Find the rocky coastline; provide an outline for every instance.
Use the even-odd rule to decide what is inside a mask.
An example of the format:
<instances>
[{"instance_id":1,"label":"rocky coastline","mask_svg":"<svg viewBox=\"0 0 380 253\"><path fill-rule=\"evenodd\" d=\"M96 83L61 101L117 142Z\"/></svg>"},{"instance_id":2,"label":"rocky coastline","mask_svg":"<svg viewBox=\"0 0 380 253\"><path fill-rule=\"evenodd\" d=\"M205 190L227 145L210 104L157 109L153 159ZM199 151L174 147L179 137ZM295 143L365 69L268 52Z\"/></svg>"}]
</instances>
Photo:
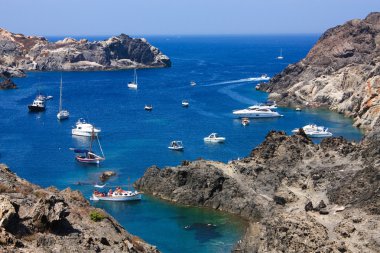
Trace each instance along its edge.
<instances>
[{"instance_id":1,"label":"rocky coastline","mask_svg":"<svg viewBox=\"0 0 380 253\"><path fill-rule=\"evenodd\" d=\"M327 30L320 38L304 59L288 66L280 73L275 76L267 83L260 84L260 90L270 92L269 98L277 101L279 105L291 107L324 107L343 114L354 119L354 125L370 131L380 124L380 16L380 12L371 13L363 20L357 19L349 21L342 25Z\"/></svg>"},{"instance_id":2,"label":"rocky coastline","mask_svg":"<svg viewBox=\"0 0 380 253\"><path fill-rule=\"evenodd\" d=\"M206 207L239 215L249 221L249 227L245 235L235 248L235 252L377 252L380 247L380 172L379 168L380 152L372 148L380 143L351 143L342 138L329 138L316 145L304 134L289 136L282 132L271 131L267 136L264 142L252 151L250 155L244 159L226 164L220 162L201 160L186 162L179 166L160 169L155 166L148 169L142 177L133 185L144 192L175 203L201 207Z\"/></svg>"},{"instance_id":3,"label":"rocky coastline","mask_svg":"<svg viewBox=\"0 0 380 253\"><path fill-rule=\"evenodd\" d=\"M139 68L150 68L171 67L171 60L157 48L148 43L144 38L139 39L130 37L124 34L112 37L102 41L95 41L91 42L86 39L77 40L72 38L68 38L55 42L49 42L45 37L31 36L26 36L22 34L16 34L0 28L0 77L6 76L13 77L21 77L25 75L25 71L83 71L106 70L115 70Z\"/></svg>"},{"instance_id":4,"label":"rocky coastline","mask_svg":"<svg viewBox=\"0 0 380 253\"><path fill-rule=\"evenodd\" d=\"M92 207L79 191L72 191L70 188L60 191L53 187L44 189L30 183L14 174L4 165L0 165L0 252L7 252L113 252L156 253L160 252L155 247L148 244L141 239L128 233L117 221L101 209Z\"/></svg>"}]
</instances>

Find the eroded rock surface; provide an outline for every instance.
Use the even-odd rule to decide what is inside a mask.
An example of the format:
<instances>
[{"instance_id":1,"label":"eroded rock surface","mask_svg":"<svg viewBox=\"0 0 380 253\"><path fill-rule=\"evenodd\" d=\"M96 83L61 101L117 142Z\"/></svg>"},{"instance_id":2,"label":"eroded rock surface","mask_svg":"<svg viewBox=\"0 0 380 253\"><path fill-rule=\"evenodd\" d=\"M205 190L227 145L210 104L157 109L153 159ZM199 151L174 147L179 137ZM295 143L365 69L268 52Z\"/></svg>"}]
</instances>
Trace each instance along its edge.
<instances>
[{"instance_id":1,"label":"eroded rock surface","mask_svg":"<svg viewBox=\"0 0 380 253\"><path fill-rule=\"evenodd\" d=\"M130 234L110 216L102 210L90 206L80 192L68 189L61 191L51 187L43 189L16 176L4 165L0 165L0 252L7 252L126 252L141 253L146 252L159 253L156 248L146 243L139 238ZM90 215L97 215L100 221L94 221Z\"/></svg>"}]
</instances>

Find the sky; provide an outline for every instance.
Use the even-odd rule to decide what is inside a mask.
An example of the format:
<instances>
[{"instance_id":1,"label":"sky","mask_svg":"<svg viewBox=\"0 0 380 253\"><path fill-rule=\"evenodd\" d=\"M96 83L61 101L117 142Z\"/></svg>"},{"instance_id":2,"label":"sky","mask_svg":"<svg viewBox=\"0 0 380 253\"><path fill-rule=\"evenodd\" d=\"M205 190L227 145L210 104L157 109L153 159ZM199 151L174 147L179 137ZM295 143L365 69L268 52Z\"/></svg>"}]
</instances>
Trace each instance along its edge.
<instances>
[{"instance_id":1,"label":"sky","mask_svg":"<svg viewBox=\"0 0 380 253\"><path fill-rule=\"evenodd\" d=\"M380 10L380 0L223 0L0 0L1 11L0 20L0 27L16 33L45 36L54 35L116 35L123 33L134 35L197 35L252 34L319 34L331 27L338 25L355 18L364 18L371 12Z\"/></svg>"}]
</instances>

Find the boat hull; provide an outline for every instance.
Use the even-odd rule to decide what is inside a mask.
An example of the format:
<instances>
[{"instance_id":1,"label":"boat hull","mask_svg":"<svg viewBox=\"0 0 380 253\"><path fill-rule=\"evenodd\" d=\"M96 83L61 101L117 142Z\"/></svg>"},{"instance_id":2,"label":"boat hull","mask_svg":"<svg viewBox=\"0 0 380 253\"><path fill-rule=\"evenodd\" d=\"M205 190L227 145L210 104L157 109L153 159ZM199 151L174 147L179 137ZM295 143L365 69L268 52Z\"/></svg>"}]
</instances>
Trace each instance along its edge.
<instances>
[{"instance_id":1,"label":"boat hull","mask_svg":"<svg viewBox=\"0 0 380 253\"><path fill-rule=\"evenodd\" d=\"M76 160L81 163L88 164L100 164L101 161L105 159L93 158L87 158L79 156L76 156Z\"/></svg>"},{"instance_id":2,"label":"boat hull","mask_svg":"<svg viewBox=\"0 0 380 253\"><path fill-rule=\"evenodd\" d=\"M234 113L234 115L240 118L273 118L282 117L282 115L278 114L272 114L256 113L244 113L240 114Z\"/></svg>"},{"instance_id":3,"label":"boat hull","mask_svg":"<svg viewBox=\"0 0 380 253\"><path fill-rule=\"evenodd\" d=\"M28 108L30 112L40 112L45 111L45 107L41 107L37 106L28 105Z\"/></svg>"},{"instance_id":4,"label":"boat hull","mask_svg":"<svg viewBox=\"0 0 380 253\"><path fill-rule=\"evenodd\" d=\"M98 137L98 133L96 132L92 133L92 132L81 131L76 129L72 129L72 135L80 136L91 137L92 135L96 137L97 135Z\"/></svg>"},{"instance_id":5,"label":"boat hull","mask_svg":"<svg viewBox=\"0 0 380 253\"><path fill-rule=\"evenodd\" d=\"M140 193L137 194L132 196L126 196L110 197L104 196L106 197L95 196L97 195L93 194L91 200L98 201L114 201L118 202L127 201L134 201L141 200L142 197Z\"/></svg>"},{"instance_id":6,"label":"boat hull","mask_svg":"<svg viewBox=\"0 0 380 253\"><path fill-rule=\"evenodd\" d=\"M69 117L69 113L66 111L62 111L57 114L57 119L60 120L68 119Z\"/></svg>"},{"instance_id":7,"label":"boat hull","mask_svg":"<svg viewBox=\"0 0 380 253\"><path fill-rule=\"evenodd\" d=\"M204 142L213 143L223 143L225 142L225 138L215 138L217 139L213 138L210 138L206 137L205 139L204 137Z\"/></svg>"},{"instance_id":8,"label":"boat hull","mask_svg":"<svg viewBox=\"0 0 380 253\"><path fill-rule=\"evenodd\" d=\"M168 149L175 151L183 151L184 149L184 147L168 147Z\"/></svg>"}]
</instances>

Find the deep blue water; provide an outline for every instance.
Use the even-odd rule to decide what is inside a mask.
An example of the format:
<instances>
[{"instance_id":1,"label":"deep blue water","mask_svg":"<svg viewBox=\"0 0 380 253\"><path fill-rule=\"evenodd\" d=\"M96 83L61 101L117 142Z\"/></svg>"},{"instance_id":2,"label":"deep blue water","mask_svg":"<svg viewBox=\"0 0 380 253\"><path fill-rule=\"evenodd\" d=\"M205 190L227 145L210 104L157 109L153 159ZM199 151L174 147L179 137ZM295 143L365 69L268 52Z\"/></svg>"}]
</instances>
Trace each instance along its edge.
<instances>
[{"instance_id":1,"label":"deep blue water","mask_svg":"<svg viewBox=\"0 0 380 253\"><path fill-rule=\"evenodd\" d=\"M352 121L338 114L321 110L307 110L300 112L285 108L278 109L284 117L276 119L253 120L249 126L244 127L232 117L231 111L265 100L268 95L253 89L257 83L254 79L265 73L272 76L290 64L304 57L319 37L310 35L306 36L247 36L223 37L219 36L205 37L148 37L149 41L170 57L173 63L172 68L138 70L139 86L138 91L128 90L127 83L133 76L133 71L87 72L62 72L64 83L64 105L71 113L69 121L57 122L60 72L29 73L27 78L16 80L19 90L0 91L0 161L7 164L19 175L41 186L53 185L61 189L68 187L81 190L88 198L93 188L88 185L77 185L77 182L91 183L96 181L100 171L114 170L118 175L109 182L113 185L126 185L129 177L132 182L141 176L148 167L155 164L161 167L176 165L183 161L201 158L224 161L245 156L262 141L269 130L286 130L289 134L291 129L311 123L327 126L336 136L341 135L352 140L360 140L361 132L351 126ZM143 201L136 203L92 203L110 212L128 231L141 237L165 252L228 252L243 233L245 228L244 221L232 216L209 210L176 206L144 195ZM87 147L88 140L71 136L71 128L81 116L102 129L101 141L107 160L99 167L83 166L75 162L70 147ZM26 105L31 102L38 91L54 96L53 100L47 102L47 111L39 114L29 114ZM202 138L216 131L228 139L223 145L205 145ZM174 152L167 149L169 142L174 139L182 140L185 146L185 152ZM189 99L190 105L189 109L181 108L181 99ZM143 110L145 104L153 104L154 108L151 113ZM281 47L285 60L276 60ZM188 84L192 79L198 83L194 88ZM206 224L216 224L215 228Z\"/></svg>"}]
</instances>

